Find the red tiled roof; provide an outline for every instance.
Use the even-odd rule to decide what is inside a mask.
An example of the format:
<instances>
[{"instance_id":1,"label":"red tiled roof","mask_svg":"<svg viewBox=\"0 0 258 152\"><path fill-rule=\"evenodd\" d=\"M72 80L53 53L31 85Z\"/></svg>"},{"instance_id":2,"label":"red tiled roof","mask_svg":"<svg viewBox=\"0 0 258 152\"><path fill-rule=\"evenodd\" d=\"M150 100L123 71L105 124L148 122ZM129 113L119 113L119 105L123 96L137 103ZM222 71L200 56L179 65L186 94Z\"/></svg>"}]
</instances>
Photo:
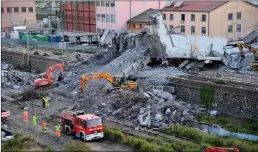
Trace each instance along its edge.
<instances>
[{"instance_id":1,"label":"red tiled roof","mask_svg":"<svg viewBox=\"0 0 258 152\"><path fill-rule=\"evenodd\" d=\"M192 12L190 11L195 12L209 12L226 3L228 1L184 1L182 5L179 7L174 7L175 2L172 3L171 6L165 7L162 9L160 10L163 11L181 11Z\"/></svg>"}]
</instances>

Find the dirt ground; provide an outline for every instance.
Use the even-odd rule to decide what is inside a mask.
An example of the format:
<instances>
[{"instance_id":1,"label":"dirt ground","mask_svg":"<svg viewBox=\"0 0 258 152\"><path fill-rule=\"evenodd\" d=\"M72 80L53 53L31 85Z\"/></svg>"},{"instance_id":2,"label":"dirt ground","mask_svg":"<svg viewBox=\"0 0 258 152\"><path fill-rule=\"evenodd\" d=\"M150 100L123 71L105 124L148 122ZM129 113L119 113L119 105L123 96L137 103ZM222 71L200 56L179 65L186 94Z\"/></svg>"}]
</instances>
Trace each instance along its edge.
<instances>
[{"instance_id":1,"label":"dirt ground","mask_svg":"<svg viewBox=\"0 0 258 152\"><path fill-rule=\"evenodd\" d=\"M77 142L82 142L80 140L62 133L60 138L56 137L55 132L55 128L56 124L60 123L61 118L54 118L52 117L46 118L47 113L51 113L57 109L53 108L59 105L59 107L65 106L70 104L68 100L62 100L50 102L50 107L47 109L43 108L40 100L34 100L34 105L30 106L28 110L29 116L29 121L24 123L23 118L23 107L18 104L7 102L2 103L2 109L7 109L11 111L10 117L1 124L5 124L9 127L7 128L14 133L20 131L21 131L25 134L33 136L38 142L45 146L52 146L56 150L62 150L64 146L74 141ZM104 140L97 140L95 141L85 142L92 150L97 151L132 151L131 147L127 147L124 145L114 143ZM47 133L43 133L41 130L41 123L43 120L47 120ZM33 113L37 115L37 125L35 128L32 124L32 117Z\"/></svg>"}]
</instances>

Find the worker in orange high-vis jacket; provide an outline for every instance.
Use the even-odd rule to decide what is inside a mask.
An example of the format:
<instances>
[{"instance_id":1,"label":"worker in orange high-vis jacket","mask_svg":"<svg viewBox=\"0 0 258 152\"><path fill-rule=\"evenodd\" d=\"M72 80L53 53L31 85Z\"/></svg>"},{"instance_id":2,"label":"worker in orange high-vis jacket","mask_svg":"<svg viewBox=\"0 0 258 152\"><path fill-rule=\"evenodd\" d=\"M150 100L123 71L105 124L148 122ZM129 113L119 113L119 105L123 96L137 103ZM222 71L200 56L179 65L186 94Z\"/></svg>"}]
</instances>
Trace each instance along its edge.
<instances>
[{"instance_id":1,"label":"worker in orange high-vis jacket","mask_svg":"<svg viewBox=\"0 0 258 152\"><path fill-rule=\"evenodd\" d=\"M60 137L60 128L61 128L59 124L57 125L56 126L56 136L59 137Z\"/></svg>"},{"instance_id":2,"label":"worker in orange high-vis jacket","mask_svg":"<svg viewBox=\"0 0 258 152\"><path fill-rule=\"evenodd\" d=\"M24 120L24 121L28 121L28 111L26 109L23 114Z\"/></svg>"},{"instance_id":3,"label":"worker in orange high-vis jacket","mask_svg":"<svg viewBox=\"0 0 258 152\"><path fill-rule=\"evenodd\" d=\"M42 131L45 132L46 132L46 121L43 121L42 124Z\"/></svg>"}]
</instances>

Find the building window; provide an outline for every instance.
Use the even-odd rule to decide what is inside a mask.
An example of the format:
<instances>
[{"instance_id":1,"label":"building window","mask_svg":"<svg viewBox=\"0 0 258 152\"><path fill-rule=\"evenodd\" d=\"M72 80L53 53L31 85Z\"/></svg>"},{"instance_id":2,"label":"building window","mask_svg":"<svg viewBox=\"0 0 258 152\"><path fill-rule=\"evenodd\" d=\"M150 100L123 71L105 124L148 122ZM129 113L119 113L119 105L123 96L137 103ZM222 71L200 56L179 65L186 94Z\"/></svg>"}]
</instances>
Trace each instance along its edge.
<instances>
[{"instance_id":1,"label":"building window","mask_svg":"<svg viewBox=\"0 0 258 152\"><path fill-rule=\"evenodd\" d=\"M21 11L24 12L26 12L26 7L21 7Z\"/></svg>"},{"instance_id":2,"label":"building window","mask_svg":"<svg viewBox=\"0 0 258 152\"><path fill-rule=\"evenodd\" d=\"M90 1L90 6L95 6L95 1ZM79 2L76 3L79 4L80 0ZM81 1L81 3L82 3L82 2Z\"/></svg>"},{"instance_id":3,"label":"building window","mask_svg":"<svg viewBox=\"0 0 258 152\"><path fill-rule=\"evenodd\" d=\"M115 1L112 1L111 3L111 7L115 7Z\"/></svg>"},{"instance_id":4,"label":"building window","mask_svg":"<svg viewBox=\"0 0 258 152\"><path fill-rule=\"evenodd\" d=\"M110 16L110 14L106 14L106 22L110 22L111 21Z\"/></svg>"},{"instance_id":5,"label":"building window","mask_svg":"<svg viewBox=\"0 0 258 152\"><path fill-rule=\"evenodd\" d=\"M228 33L232 33L233 31L233 26L232 25L228 25Z\"/></svg>"},{"instance_id":6,"label":"building window","mask_svg":"<svg viewBox=\"0 0 258 152\"><path fill-rule=\"evenodd\" d=\"M97 28L97 33L101 33L101 29L99 28Z\"/></svg>"},{"instance_id":7,"label":"building window","mask_svg":"<svg viewBox=\"0 0 258 152\"><path fill-rule=\"evenodd\" d=\"M185 26L181 26L181 33L185 33Z\"/></svg>"},{"instance_id":8,"label":"building window","mask_svg":"<svg viewBox=\"0 0 258 152\"><path fill-rule=\"evenodd\" d=\"M101 21L104 22L105 22L105 14L102 14L101 17Z\"/></svg>"},{"instance_id":9,"label":"building window","mask_svg":"<svg viewBox=\"0 0 258 152\"><path fill-rule=\"evenodd\" d=\"M14 12L19 12L19 7L14 7Z\"/></svg>"},{"instance_id":10,"label":"building window","mask_svg":"<svg viewBox=\"0 0 258 152\"><path fill-rule=\"evenodd\" d=\"M139 28L142 28L142 24L139 24Z\"/></svg>"},{"instance_id":11,"label":"building window","mask_svg":"<svg viewBox=\"0 0 258 152\"><path fill-rule=\"evenodd\" d=\"M110 7L110 2L108 0L106 3L106 7Z\"/></svg>"},{"instance_id":12,"label":"building window","mask_svg":"<svg viewBox=\"0 0 258 152\"><path fill-rule=\"evenodd\" d=\"M228 20L233 20L233 13L228 13Z\"/></svg>"},{"instance_id":13,"label":"building window","mask_svg":"<svg viewBox=\"0 0 258 152\"><path fill-rule=\"evenodd\" d=\"M4 9L5 8L1 7L1 12L4 13Z\"/></svg>"},{"instance_id":14,"label":"building window","mask_svg":"<svg viewBox=\"0 0 258 152\"><path fill-rule=\"evenodd\" d=\"M29 12L33 12L33 7L30 7L28 8Z\"/></svg>"},{"instance_id":15,"label":"building window","mask_svg":"<svg viewBox=\"0 0 258 152\"><path fill-rule=\"evenodd\" d=\"M134 23L133 26L134 29L136 27Z\"/></svg>"},{"instance_id":16,"label":"building window","mask_svg":"<svg viewBox=\"0 0 258 152\"><path fill-rule=\"evenodd\" d=\"M202 34L206 34L206 27L202 27Z\"/></svg>"},{"instance_id":17,"label":"building window","mask_svg":"<svg viewBox=\"0 0 258 152\"><path fill-rule=\"evenodd\" d=\"M105 5L105 1L101 1L101 7L104 7Z\"/></svg>"},{"instance_id":18,"label":"building window","mask_svg":"<svg viewBox=\"0 0 258 152\"><path fill-rule=\"evenodd\" d=\"M96 1L96 6L100 6L100 1Z\"/></svg>"},{"instance_id":19,"label":"building window","mask_svg":"<svg viewBox=\"0 0 258 152\"><path fill-rule=\"evenodd\" d=\"M202 15L202 19L201 20L202 22L206 22L206 15Z\"/></svg>"},{"instance_id":20,"label":"building window","mask_svg":"<svg viewBox=\"0 0 258 152\"><path fill-rule=\"evenodd\" d=\"M181 21L185 21L185 14L181 14Z\"/></svg>"},{"instance_id":21,"label":"building window","mask_svg":"<svg viewBox=\"0 0 258 152\"><path fill-rule=\"evenodd\" d=\"M195 21L195 14L191 14L191 21Z\"/></svg>"},{"instance_id":22,"label":"building window","mask_svg":"<svg viewBox=\"0 0 258 152\"><path fill-rule=\"evenodd\" d=\"M240 20L241 18L241 12L237 12L237 19Z\"/></svg>"},{"instance_id":23,"label":"building window","mask_svg":"<svg viewBox=\"0 0 258 152\"><path fill-rule=\"evenodd\" d=\"M12 11L11 7L7 7L7 12L9 13L13 12Z\"/></svg>"},{"instance_id":24,"label":"building window","mask_svg":"<svg viewBox=\"0 0 258 152\"><path fill-rule=\"evenodd\" d=\"M105 29L102 29L102 33L104 33Z\"/></svg>"},{"instance_id":25,"label":"building window","mask_svg":"<svg viewBox=\"0 0 258 152\"><path fill-rule=\"evenodd\" d=\"M170 30L174 28L173 25L170 25Z\"/></svg>"},{"instance_id":26,"label":"building window","mask_svg":"<svg viewBox=\"0 0 258 152\"><path fill-rule=\"evenodd\" d=\"M115 19L115 15L113 14L111 14L111 22L115 22L116 20Z\"/></svg>"},{"instance_id":27,"label":"building window","mask_svg":"<svg viewBox=\"0 0 258 152\"><path fill-rule=\"evenodd\" d=\"M99 21L100 23L101 19L101 15L99 14L97 14L97 21Z\"/></svg>"},{"instance_id":28,"label":"building window","mask_svg":"<svg viewBox=\"0 0 258 152\"><path fill-rule=\"evenodd\" d=\"M166 20L166 14L163 14L163 20Z\"/></svg>"},{"instance_id":29,"label":"building window","mask_svg":"<svg viewBox=\"0 0 258 152\"><path fill-rule=\"evenodd\" d=\"M236 29L237 32L241 32L241 24L237 24Z\"/></svg>"},{"instance_id":30,"label":"building window","mask_svg":"<svg viewBox=\"0 0 258 152\"><path fill-rule=\"evenodd\" d=\"M174 20L174 15L172 14L170 14L170 19L171 21Z\"/></svg>"},{"instance_id":31,"label":"building window","mask_svg":"<svg viewBox=\"0 0 258 152\"><path fill-rule=\"evenodd\" d=\"M191 26L191 34L195 34L195 26Z\"/></svg>"}]
</instances>

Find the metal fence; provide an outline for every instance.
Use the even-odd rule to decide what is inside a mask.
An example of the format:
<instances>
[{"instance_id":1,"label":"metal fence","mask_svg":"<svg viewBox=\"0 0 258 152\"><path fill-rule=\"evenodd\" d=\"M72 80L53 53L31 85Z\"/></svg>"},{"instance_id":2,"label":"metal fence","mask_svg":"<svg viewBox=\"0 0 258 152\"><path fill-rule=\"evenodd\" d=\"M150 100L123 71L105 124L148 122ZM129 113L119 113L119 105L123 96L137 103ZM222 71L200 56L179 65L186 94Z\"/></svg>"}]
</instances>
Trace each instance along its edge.
<instances>
[{"instance_id":1,"label":"metal fence","mask_svg":"<svg viewBox=\"0 0 258 152\"><path fill-rule=\"evenodd\" d=\"M63 50L72 51L76 51L80 52L81 51L95 50L98 48L95 46L87 46L81 45L71 44L64 42L56 42L38 41L30 40L29 43L30 48L33 47L31 48L43 49L41 50L48 49ZM2 38L2 44L10 46L27 46L27 41L25 40L18 39Z\"/></svg>"}]
</instances>

